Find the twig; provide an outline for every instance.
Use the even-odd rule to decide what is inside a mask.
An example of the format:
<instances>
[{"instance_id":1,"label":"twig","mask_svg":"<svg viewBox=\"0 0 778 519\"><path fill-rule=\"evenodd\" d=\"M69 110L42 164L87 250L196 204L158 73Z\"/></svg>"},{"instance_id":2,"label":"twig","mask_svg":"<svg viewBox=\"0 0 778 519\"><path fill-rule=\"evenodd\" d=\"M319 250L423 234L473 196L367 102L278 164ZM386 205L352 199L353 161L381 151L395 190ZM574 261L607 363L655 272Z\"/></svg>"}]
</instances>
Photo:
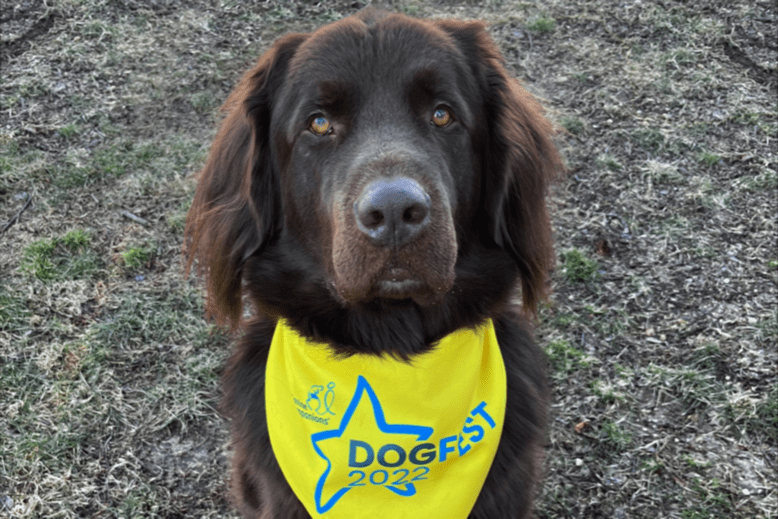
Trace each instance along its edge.
<instances>
[{"instance_id":1,"label":"twig","mask_svg":"<svg viewBox=\"0 0 778 519\"><path fill-rule=\"evenodd\" d=\"M4 234L13 224L17 222L21 215L27 208L31 203L32 199L32 195L27 195L27 200L24 206L6 223L0 231L0 235Z\"/></svg>"},{"instance_id":2,"label":"twig","mask_svg":"<svg viewBox=\"0 0 778 519\"><path fill-rule=\"evenodd\" d=\"M129 212L129 211L124 210L126 211L121 211L121 215L142 225L146 226L150 225L148 221Z\"/></svg>"}]
</instances>

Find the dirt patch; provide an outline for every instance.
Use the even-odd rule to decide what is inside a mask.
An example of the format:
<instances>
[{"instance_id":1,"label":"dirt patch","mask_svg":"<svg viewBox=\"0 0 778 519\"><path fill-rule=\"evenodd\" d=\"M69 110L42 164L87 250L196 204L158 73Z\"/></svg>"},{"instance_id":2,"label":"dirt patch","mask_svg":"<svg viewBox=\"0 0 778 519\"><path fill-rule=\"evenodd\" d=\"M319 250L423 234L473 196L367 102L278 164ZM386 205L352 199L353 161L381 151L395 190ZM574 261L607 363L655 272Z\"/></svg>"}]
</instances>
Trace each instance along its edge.
<instances>
[{"instance_id":1,"label":"dirt patch","mask_svg":"<svg viewBox=\"0 0 778 519\"><path fill-rule=\"evenodd\" d=\"M485 19L510 68L545 105L560 128L559 142L570 171L556 187L552 200L559 261L552 300L542 311L537 333L548 354L554 394L545 478L537 506L541 518L773 518L778 516L778 306L776 232L778 196L775 5L770 1L724 2L555 0L531 3L501 0L485 2L384 1L383 6L417 16ZM243 2L63 0L48 4L20 3L0 15L0 324L0 432L0 517L230 517L227 495L227 425L217 412L220 373L230 341L202 320L202 294L195 283L182 277L179 254L184 216L194 188L189 176L201 166L218 119L217 109L242 73L281 33L307 30L359 10L361 2Z\"/></svg>"}]
</instances>

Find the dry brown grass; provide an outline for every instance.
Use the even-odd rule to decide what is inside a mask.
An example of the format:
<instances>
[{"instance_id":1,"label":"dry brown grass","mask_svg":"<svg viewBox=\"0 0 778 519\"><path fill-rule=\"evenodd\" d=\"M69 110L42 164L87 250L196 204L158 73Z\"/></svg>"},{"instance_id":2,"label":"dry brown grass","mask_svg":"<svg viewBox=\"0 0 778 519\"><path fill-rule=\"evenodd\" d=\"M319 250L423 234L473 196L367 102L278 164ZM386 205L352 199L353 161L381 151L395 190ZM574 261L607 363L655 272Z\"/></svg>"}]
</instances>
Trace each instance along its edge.
<instances>
[{"instance_id":1,"label":"dry brown grass","mask_svg":"<svg viewBox=\"0 0 778 519\"><path fill-rule=\"evenodd\" d=\"M514 73L543 99L563 132L558 139L571 171L553 194L559 263L553 301L542 313L538 334L549 355L554 396L546 475L537 510L541 518L778 518L778 253L776 249L776 209L778 205L775 4L769 1L600 1L590 0L425 2L385 1L385 6L419 16L487 19ZM254 2L59 0L16 4L0 13L0 430L0 517L226 517L226 425L215 410L219 397L218 374L230 345L203 322L200 290L182 276L179 258L183 218L193 190L189 175L200 166L214 131L215 111L242 72L280 33L308 29L356 11L357 2L258 1Z\"/></svg>"}]
</instances>

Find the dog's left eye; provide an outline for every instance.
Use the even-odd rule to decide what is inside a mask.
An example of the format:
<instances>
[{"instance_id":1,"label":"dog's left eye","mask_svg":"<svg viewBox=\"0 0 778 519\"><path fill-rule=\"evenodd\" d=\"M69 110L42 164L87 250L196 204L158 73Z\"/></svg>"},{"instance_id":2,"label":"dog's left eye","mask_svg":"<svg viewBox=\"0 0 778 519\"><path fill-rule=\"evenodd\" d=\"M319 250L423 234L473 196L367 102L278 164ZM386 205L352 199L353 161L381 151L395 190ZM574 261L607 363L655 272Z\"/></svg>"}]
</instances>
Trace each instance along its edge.
<instances>
[{"instance_id":1,"label":"dog's left eye","mask_svg":"<svg viewBox=\"0 0 778 519\"><path fill-rule=\"evenodd\" d=\"M322 115L318 115L312 119L309 128L311 132L317 135L325 135L331 132L331 123L327 118Z\"/></svg>"},{"instance_id":2,"label":"dog's left eye","mask_svg":"<svg viewBox=\"0 0 778 519\"><path fill-rule=\"evenodd\" d=\"M452 120L452 116L449 110L445 108L439 107L433 113L431 123L439 127L444 127L450 124Z\"/></svg>"}]
</instances>

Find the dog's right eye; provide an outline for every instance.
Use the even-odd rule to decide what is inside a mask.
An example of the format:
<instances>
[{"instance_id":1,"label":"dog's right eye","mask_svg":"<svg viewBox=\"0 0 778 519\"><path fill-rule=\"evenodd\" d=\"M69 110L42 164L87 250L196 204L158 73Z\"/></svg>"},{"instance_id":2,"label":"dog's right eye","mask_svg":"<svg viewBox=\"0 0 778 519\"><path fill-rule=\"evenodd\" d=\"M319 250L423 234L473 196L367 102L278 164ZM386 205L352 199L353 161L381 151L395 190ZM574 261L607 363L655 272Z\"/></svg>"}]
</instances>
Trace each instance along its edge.
<instances>
[{"instance_id":1,"label":"dog's right eye","mask_svg":"<svg viewBox=\"0 0 778 519\"><path fill-rule=\"evenodd\" d=\"M312 133L323 136L331 132L332 129L330 121L322 115L318 115L312 119L309 128Z\"/></svg>"},{"instance_id":2,"label":"dog's right eye","mask_svg":"<svg viewBox=\"0 0 778 519\"><path fill-rule=\"evenodd\" d=\"M442 128L447 126L451 123L452 119L451 112L447 109L443 107L438 107L433 113L431 123L438 127Z\"/></svg>"}]
</instances>

